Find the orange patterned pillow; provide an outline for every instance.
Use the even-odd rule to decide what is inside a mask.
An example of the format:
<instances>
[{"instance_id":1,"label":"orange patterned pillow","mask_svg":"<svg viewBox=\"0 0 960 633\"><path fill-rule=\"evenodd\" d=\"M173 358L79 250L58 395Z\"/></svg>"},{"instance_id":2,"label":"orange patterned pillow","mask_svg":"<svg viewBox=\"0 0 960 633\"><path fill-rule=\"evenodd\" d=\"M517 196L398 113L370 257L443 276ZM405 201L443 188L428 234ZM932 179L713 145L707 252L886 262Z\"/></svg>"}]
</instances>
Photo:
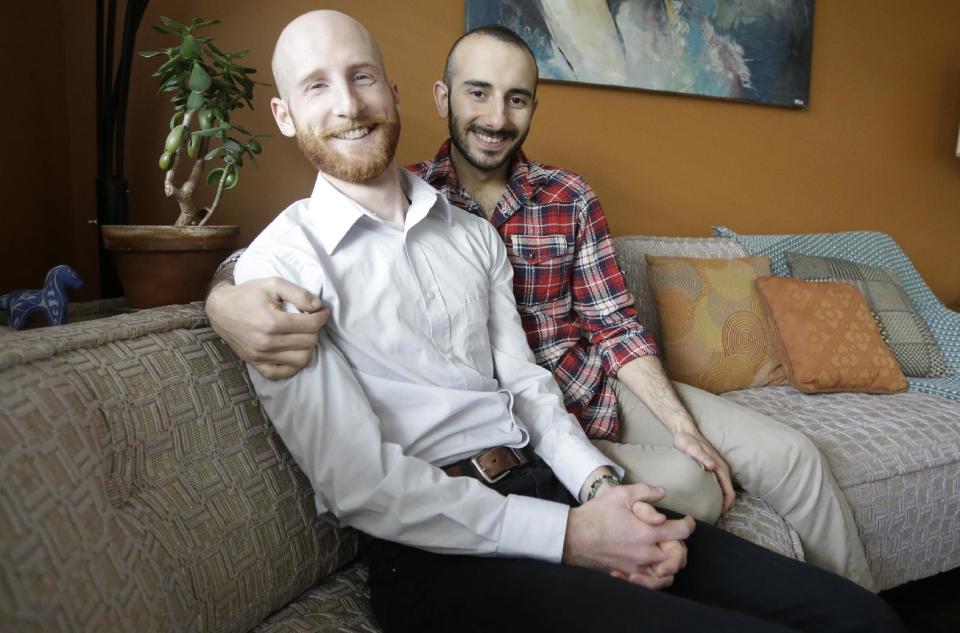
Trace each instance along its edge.
<instances>
[{"instance_id":1,"label":"orange patterned pillow","mask_svg":"<svg viewBox=\"0 0 960 633\"><path fill-rule=\"evenodd\" d=\"M709 259L647 255L648 275L661 326L665 370L672 379L715 393L785 382L784 375L761 301L754 285L756 278L770 273L769 257L748 257L733 259Z\"/></svg>"},{"instance_id":2,"label":"orange patterned pillow","mask_svg":"<svg viewBox=\"0 0 960 633\"><path fill-rule=\"evenodd\" d=\"M908 385L896 359L882 338L878 327L864 297L856 287L844 283L807 281L777 277L762 277L756 282L780 342L784 365L792 385L799 390L809 393L847 391L874 393L904 392Z\"/></svg>"}]
</instances>

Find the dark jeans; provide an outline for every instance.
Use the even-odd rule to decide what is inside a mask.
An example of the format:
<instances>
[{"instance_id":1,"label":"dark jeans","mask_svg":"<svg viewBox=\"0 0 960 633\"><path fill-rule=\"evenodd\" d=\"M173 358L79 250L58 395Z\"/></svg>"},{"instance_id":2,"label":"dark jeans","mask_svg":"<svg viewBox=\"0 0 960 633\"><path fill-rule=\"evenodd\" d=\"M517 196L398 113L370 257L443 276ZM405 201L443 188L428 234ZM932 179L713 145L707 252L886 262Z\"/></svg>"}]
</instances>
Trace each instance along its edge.
<instances>
[{"instance_id":1,"label":"dark jeans","mask_svg":"<svg viewBox=\"0 0 960 633\"><path fill-rule=\"evenodd\" d=\"M374 614L386 633L405 631L484 632L525 631L564 632L674 632L747 633L757 631L863 632L875 633L904 631L890 608L879 597L836 575L771 552L700 521L688 542L688 562L669 590L651 591L595 570L528 559L441 555L384 541L376 541L371 550L370 584ZM575 505L572 498L542 462L518 468L493 488L504 494L523 494Z\"/></svg>"}]
</instances>

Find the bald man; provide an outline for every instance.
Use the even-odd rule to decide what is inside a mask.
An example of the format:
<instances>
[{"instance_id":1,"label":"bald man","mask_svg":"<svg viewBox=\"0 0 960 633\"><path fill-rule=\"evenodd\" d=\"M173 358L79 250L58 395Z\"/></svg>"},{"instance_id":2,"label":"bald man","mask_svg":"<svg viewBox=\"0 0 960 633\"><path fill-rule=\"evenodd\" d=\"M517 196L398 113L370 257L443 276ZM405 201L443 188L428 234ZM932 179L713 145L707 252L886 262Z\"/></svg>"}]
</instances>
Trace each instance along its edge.
<instances>
[{"instance_id":1,"label":"bald man","mask_svg":"<svg viewBox=\"0 0 960 633\"><path fill-rule=\"evenodd\" d=\"M617 485L622 470L594 447L565 407L550 373L535 363L514 304L511 268L503 243L489 222L454 207L424 180L396 167L393 158L400 130L396 88L389 80L376 42L359 23L340 13L316 10L289 23L277 42L273 67L279 96L270 102L280 132L295 139L319 173L311 196L288 207L258 236L236 264L237 283L277 276L302 287L328 306L331 314L306 367L292 377L272 382L251 368L250 377L274 426L315 489L318 513L377 537L371 556L370 593L376 617L385 631L459 630L644 631L693 630L708 621L712 631L900 631L896 618L875 596L838 577L769 552L708 525L654 508L664 490L642 484Z\"/></svg>"}]
</instances>

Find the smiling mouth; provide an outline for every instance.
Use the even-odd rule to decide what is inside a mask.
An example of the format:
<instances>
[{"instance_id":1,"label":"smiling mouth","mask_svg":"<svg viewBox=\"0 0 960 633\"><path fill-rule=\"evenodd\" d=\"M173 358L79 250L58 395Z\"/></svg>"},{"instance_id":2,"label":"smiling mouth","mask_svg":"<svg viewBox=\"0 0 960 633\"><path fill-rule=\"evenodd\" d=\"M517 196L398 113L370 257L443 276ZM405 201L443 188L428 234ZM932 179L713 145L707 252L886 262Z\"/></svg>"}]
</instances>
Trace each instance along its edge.
<instances>
[{"instance_id":1,"label":"smiling mouth","mask_svg":"<svg viewBox=\"0 0 960 633\"><path fill-rule=\"evenodd\" d=\"M468 130L477 136L477 138L484 143L492 145L500 144L513 139L516 137L516 133L510 130L504 130L498 131L472 126Z\"/></svg>"},{"instance_id":2,"label":"smiling mouth","mask_svg":"<svg viewBox=\"0 0 960 633\"><path fill-rule=\"evenodd\" d=\"M506 141L512 138L511 135L505 134L492 134L480 131L476 131L475 134L483 142L491 144L498 144Z\"/></svg>"},{"instance_id":3,"label":"smiling mouth","mask_svg":"<svg viewBox=\"0 0 960 633\"><path fill-rule=\"evenodd\" d=\"M487 143L493 144L497 144L507 140L507 137L503 135L489 135L482 133L477 132L477 135L481 140Z\"/></svg>"},{"instance_id":4,"label":"smiling mouth","mask_svg":"<svg viewBox=\"0 0 960 633\"><path fill-rule=\"evenodd\" d=\"M373 131L374 127L370 126L368 127L359 127L332 133L328 136L341 140L357 140L365 137Z\"/></svg>"}]
</instances>

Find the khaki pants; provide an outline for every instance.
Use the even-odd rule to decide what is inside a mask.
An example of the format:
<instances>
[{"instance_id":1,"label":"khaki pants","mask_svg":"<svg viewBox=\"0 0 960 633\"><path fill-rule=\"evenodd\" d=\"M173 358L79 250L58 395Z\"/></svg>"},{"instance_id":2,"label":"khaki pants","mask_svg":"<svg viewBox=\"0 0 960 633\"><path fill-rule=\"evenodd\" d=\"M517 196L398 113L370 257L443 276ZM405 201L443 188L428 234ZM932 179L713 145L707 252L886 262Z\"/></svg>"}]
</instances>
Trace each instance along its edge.
<instances>
[{"instance_id":1,"label":"khaki pants","mask_svg":"<svg viewBox=\"0 0 960 633\"><path fill-rule=\"evenodd\" d=\"M710 393L682 383L674 383L677 393L703 434L727 462L735 482L750 494L762 498L774 508L798 533L808 562L848 578L873 591L875 587L850 509L819 451L806 436L771 418ZM601 451L626 469L626 482L642 482L664 487L667 492L665 499L657 504L713 524L719 517L722 503L721 491L715 477L691 458L673 448L673 436L643 403L622 383L614 381L621 415L621 437L618 443L599 440L594 442Z\"/></svg>"}]
</instances>

